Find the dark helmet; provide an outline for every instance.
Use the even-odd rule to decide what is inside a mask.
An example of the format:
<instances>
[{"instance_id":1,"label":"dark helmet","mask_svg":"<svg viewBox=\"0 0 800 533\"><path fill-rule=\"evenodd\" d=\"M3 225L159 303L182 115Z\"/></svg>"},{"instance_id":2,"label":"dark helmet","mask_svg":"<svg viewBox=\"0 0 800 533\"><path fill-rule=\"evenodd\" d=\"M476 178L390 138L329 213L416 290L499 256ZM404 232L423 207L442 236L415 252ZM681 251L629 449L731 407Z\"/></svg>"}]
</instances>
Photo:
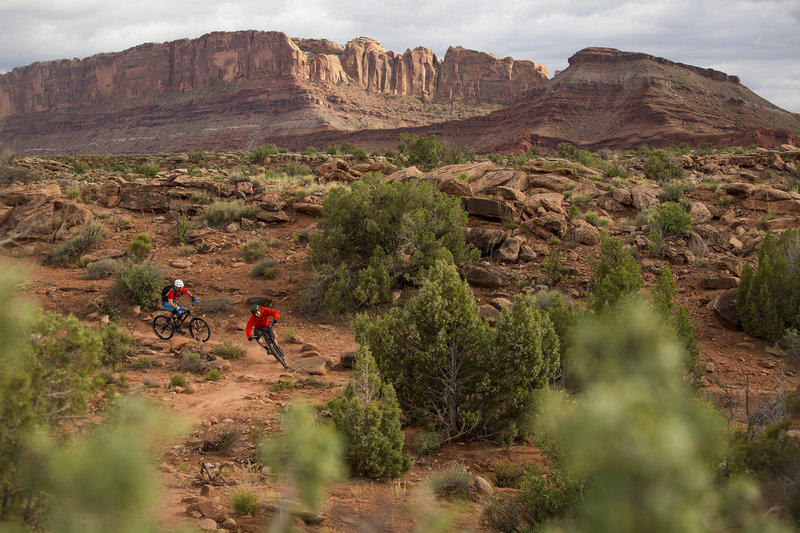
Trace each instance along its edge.
<instances>
[{"instance_id":1,"label":"dark helmet","mask_svg":"<svg viewBox=\"0 0 800 533\"><path fill-rule=\"evenodd\" d=\"M251 314L255 315L259 310L260 308L257 304L253 304L250 309L251 313Z\"/></svg>"}]
</instances>

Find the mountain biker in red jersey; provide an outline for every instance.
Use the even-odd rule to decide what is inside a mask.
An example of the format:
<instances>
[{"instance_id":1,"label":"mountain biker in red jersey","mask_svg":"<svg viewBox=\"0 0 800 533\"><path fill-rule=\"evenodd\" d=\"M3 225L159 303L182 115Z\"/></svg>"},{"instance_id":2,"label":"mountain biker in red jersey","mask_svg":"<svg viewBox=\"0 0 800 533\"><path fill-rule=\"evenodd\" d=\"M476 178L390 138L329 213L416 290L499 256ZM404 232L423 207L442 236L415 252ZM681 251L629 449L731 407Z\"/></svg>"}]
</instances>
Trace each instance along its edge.
<instances>
[{"instance_id":1,"label":"mountain biker in red jersey","mask_svg":"<svg viewBox=\"0 0 800 533\"><path fill-rule=\"evenodd\" d=\"M274 334L269 326L270 324L270 317L274 318L274 322L277 322L280 316L278 311L254 304L251 307L251 315L246 326L246 334L248 341L252 341L254 338L258 339L267 331L274 342Z\"/></svg>"},{"instance_id":2,"label":"mountain biker in red jersey","mask_svg":"<svg viewBox=\"0 0 800 533\"><path fill-rule=\"evenodd\" d=\"M183 294L189 295L193 299L193 303L196 304L197 300L191 292L186 289L182 280L176 279L173 284L172 288L165 294L165 301L162 301L162 307L174 314L180 315L184 310L182 307L178 306L177 301Z\"/></svg>"}]
</instances>

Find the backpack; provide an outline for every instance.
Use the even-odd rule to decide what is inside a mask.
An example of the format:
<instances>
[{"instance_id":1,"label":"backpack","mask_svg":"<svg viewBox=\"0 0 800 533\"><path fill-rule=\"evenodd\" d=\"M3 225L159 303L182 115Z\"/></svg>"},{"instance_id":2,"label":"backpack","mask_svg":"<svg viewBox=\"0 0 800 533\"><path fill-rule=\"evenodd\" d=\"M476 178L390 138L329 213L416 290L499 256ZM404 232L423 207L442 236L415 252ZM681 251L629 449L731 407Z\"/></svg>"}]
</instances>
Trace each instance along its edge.
<instances>
[{"instance_id":1,"label":"backpack","mask_svg":"<svg viewBox=\"0 0 800 533\"><path fill-rule=\"evenodd\" d=\"M164 303L168 301L168 293L173 289L173 285L171 284L163 287L160 294L161 298L161 302Z\"/></svg>"}]
</instances>

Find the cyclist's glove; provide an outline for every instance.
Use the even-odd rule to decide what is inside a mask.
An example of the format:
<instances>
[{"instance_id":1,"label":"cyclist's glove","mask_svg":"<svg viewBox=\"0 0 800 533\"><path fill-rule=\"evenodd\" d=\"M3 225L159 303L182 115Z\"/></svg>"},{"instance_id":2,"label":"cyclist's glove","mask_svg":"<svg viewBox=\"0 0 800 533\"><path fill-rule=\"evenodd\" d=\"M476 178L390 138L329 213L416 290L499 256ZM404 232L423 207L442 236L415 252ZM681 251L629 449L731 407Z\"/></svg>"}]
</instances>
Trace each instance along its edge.
<instances>
[{"instance_id":1,"label":"cyclist's glove","mask_svg":"<svg viewBox=\"0 0 800 533\"><path fill-rule=\"evenodd\" d=\"M182 309L184 308L179 308L176 310L176 314L179 316L181 315L184 310Z\"/></svg>"},{"instance_id":2,"label":"cyclist's glove","mask_svg":"<svg viewBox=\"0 0 800 533\"><path fill-rule=\"evenodd\" d=\"M194 300L193 298L193 304L195 304L195 306L198 302L199 301L195 298Z\"/></svg>"},{"instance_id":3,"label":"cyclist's glove","mask_svg":"<svg viewBox=\"0 0 800 533\"><path fill-rule=\"evenodd\" d=\"M252 341L253 339L253 338L251 335L249 338L248 336L248 341Z\"/></svg>"}]
</instances>

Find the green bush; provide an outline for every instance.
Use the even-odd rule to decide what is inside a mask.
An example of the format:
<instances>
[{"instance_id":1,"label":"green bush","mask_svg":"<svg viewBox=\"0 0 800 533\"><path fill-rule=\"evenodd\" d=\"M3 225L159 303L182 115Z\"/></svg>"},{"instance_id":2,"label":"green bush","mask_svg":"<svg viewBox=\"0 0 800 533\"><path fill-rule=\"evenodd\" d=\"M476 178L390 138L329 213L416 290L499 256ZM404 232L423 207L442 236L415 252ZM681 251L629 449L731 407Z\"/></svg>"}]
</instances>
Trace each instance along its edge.
<instances>
[{"instance_id":1,"label":"green bush","mask_svg":"<svg viewBox=\"0 0 800 533\"><path fill-rule=\"evenodd\" d=\"M240 346L229 340L226 340L221 343L217 344L212 347L212 353L217 357L228 360L234 359L238 359L244 356L244 351Z\"/></svg>"},{"instance_id":2,"label":"green bush","mask_svg":"<svg viewBox=\"0 0 800 533\"><path fill-rule=\"evenodd\" d=\"M670 182L682 179L684 175L683 168L676 162L668 157L666 153L662 150L654 150L646 160L644 171L647 178L659 182Z\"/></svg>"},{"instance_id":3,"label":"green bush","mask_svg":"<svg viewBox=\"0 0 800 533\"><path fill-rule=\"evenodd\" d=\"M440 431L444 439L459 437L485 437L508 443L522 431L522 419L532 399L533 390L545 386L558 368L558 340L549 318L536 305L532 297L518 296L512 305L503 310L494 330L480 317L475 299L467 283L462 281L453 265L445 261L439 261L428 270L418 293L403 307L395 307L382 317L358 315L353 326L358 341L373 353L381 375L394 386L400 403L409 422Z\"/></svg>"},{"instance_id":4,"label":"green bush","mask_svg":"<svg viewBox=\"0 0 800 533\"><path fill-rule=\"evenodd\" d=\"M432 492L437 496L450 495L457 495L466 496L472 485L471 475L463 464L456 462L452 462L440 471L434 473L428 478L427 483L430 487Z\"/></svg>"},{"instance_id":5,"label":"green bush","mask_svg":"<svg viewBox=\"0 0 800 533\"><path fill-rule=\"evenodd\" d=\"M261 164L270 156L278 154L279 150L275 144L269 144L267 145L262 145L256 148L248 155L247 159L250 164Z\"/></svg>"},{"instance_id":6,"label":"green bush","mask_svg":"<svg viewBox=\"0 0 800 533\"><path fill-rule=\"evenodd\" d=\"M588 304L590 309L598 313L603 311L607 307L613 307L627 297L636 293L641 289L643 282L639 266L629 250L620 238L611 236L604 232L601 235L601 253L598 259L593 262L592 291L588 297Z\"/></svg>"},{"instance_id":7,"label":"green bush","mask_svg":"<svg viewBox=\"0 0 800 533\"><path fill-rule=\"evenodd\" d=\"M206 381L218 381L221 375L221 371L219 368L213 367L209 368L205 376Z\"/></svg>"},{"instance_id":8,"label":"green bush","mask_svg":"<svg viewBox=\"0 0 800 533\"><path fill-rule=\"evenodd\" d=\"M170 377L168 388L181 387L186 387L187 382L185 376L179 374L175 374Z\"/></svg>"},{"instance_id":9,"label":"green bush","mask_svg":"<svg viewBox=\"0 0 800 533\"><path fill-rule=\"evenodd\" d=\"M246 489L237 489L232 496L232 506L235 513L242 515L254 515L261 507L261 503L257 495L251 491Z\"/></svg>"},{"instance_id":10,"label":"green bush","mask_svg":"<svg viewBox=\"0 0 800 533\"><path fill-rule=\"evenodd\" d=\"M242 250L242 255L246 261L251 262L260 259L266 255L267 249L267 243L260 239L253 239L246 243Z\"/></svg>"},{"instance_id":11,"label":"green bush","mask_svg":"<svg viewBox=\"0 0 800 533\"><path fill-rule=\"evenodd\" d=\"M255 212L254 208L245 206L243 200L233 200L231 201L216 201L204 210L201 216L206 223L211 226L220 226L231 222L240 220L241 218L250 216Z\"/></svg>"},{"instance_id":12,"label":"green bush","mask_svg":"<svg viewBox=\"0 0 800 533\"><path fill-rule=\"evenodd\" d=\"M146 256L150 253L152 246L152 240L149 234L143 233L135 235L128 245L127 250L128 256L130 260L138 263L144 260Z\"/></svg>"},{"instance_id":13,"label":"green bush","mask_svg":"<svg viewBox=\"0 0 800 533\"><path fill-rule=\"evenodd\" d=\"M531 462L520 485L519 503L527 525L535 525L574 514L580 507L586 482L585 477L568 472L557 465L546 474L542 470L537 464Z\"/></svg>"},{"instance_id":14,"label":"green bush","mask_svg":"<svg viewBox=\"0 0 800 533\"><path fill-rule=\"evenodd\" d=\"M175 220L175 238L179 244L184 244L189 233L192 229L192 224L188 215L188 214L178 211L173 213L173 217Z\"/></svg>"},{"instance_id":15,"label":"green bush","mask_svg":"<svg viewBox=\"0 0 800 533\"><path fill-rule=\"evenodd\" d=\"M115 273L115 280L112 286L112 293L133 305L140 305L142 310L147 311L155 309L158 303L160 291L164 284L164 276L162 268L157 263L150 261L139 264L128 261Z\"/></svg>"},{"instance_id":16,"label":"green bush","mask_svg":"<svg viewBox=\"0 0 800 533\"><path fill-rule=\"evenodd\" d=\"M362 161L367 159L367 154L366 149L360 146L354 144L348 141L341 142L340 152L345 154L349 154L353 155L355 159Z\"/></svg>"},{"instance_id":17,"label":"green bush","mask_svg":"<svg viewBox=\"0 0 800 533\"><path fill-rule=\"evenodd\" d=\"M94 222L89 222L81 228L73 231L69 239L54 247L45 260L46 264L56 264L63 265L81 256L102 240L106 233L105 229L101 224Z\"/></svg>"},{"instance_id":18,"label":"green bush","mask_svg":"<svg viewBox=\"0 0 800 533\"><path fill-rule=\"evenodd\" d=\"M203 361L202 357L200 353L188 351L183 355L181 363L181 369L188 372L197 373L201 372L203 369Z\"/></svg>"},{"instance_id":19,"label":"green bush","mask_svg":"<svg viewBox=\"0 0 800 533\"><path fill-rule=\"evenodd\" d=\"M342 438L345 452L345 460L349 465L351 474L376 478L395 478L403 475L411 469L411 459L403 454L404 437L401 429L400 412L393 386L382 382L376 370L374 360L367 350L363 348L359 351L352 379L339 394L328 402L328 407L332 415L332 421Z\"/></svg>"},{"instance_id":20,"label":"green bush","mask_svg":"<svg viewBox=\"0 0 800 533\"><path fill-rule=\"evenodd\" d=\"M306 176L311 174L311 169L306 165L302 163L296 162L290 162L285 165L284 171L287 175L292 177L297 176Z\"/></svg>"},{"instance_id":21,"label":"green bush","mask_svg":"<svg viewBox=\"0 0 800 533\"><path fill-rule=\"evenodd\" d=\"M277 265L277 261L272 258L265 258L254 265L251 269L251 276L258 279L273 279L276 275L276 271L275 266Z\"/></svg>"},{"instance_id":22,"label":"green bush","mask_svg":"<svg viewBox=\"0 0 800 533\"><path fill-rule=\"evenodd\" d=\"M406 166L416 166L421 170L426 171L438 167L452 164L465 163L475 160L474 151L468 146L459 147L437 139L436 134L424 137L409 133L402 133L397 136L399 157Z\"/></svg>"},{"instance_id":23,"label":"green bush","mask_svg":"<svg viewBox=\"0 0 800 533\"><path fill-rule=\"evenodd\" d=\"M118 363L132 359L138 352L138 347L133 337L128 333L118 327L114 323L110 323L101 329L100 333L103 350L101 357L102 364L108 366L112 366Z\"/></svg>"},{"instance_id":24,"label":"green bush","mask_svg":"<svg viewBox=\"0 0 800 533\"><path fill-rule=\"evenodd\" d=\"M315 298L323 301L330 311L337 312L391 301L392 289L414 281L419 272L439 258L447 258L459 264L467 263L480 253L467 245L463 228L468 218L458 199L440 193L426 183L413 180L403 183L386 183L374 175L365 175L363 180L353 183L349 191L341 187L333 187L325 199L322 218L318 224L323 234L310 236L310 256L319 293Z\"/></svg>"},{"instance_id":25,"label":"green bush","mask_svg":"<svg viewBox=\"0 0 800 533\"><path fill-rule=\"evenodd\" d=\"M147 163L137 164L134 168L134 172L139 175L145 178L150 179L155 178L158 173L161 169L159 164L156 161L151 163Z\"/></svg>"},{"instance_id":26,"label":"green bush","mask_svg":"<svg viewBox=\"0 0 800 533\"><path fill-rule=\"evenodd\" d=\"M765 237L759 250L758 259L758 268L755 272L749 264L743 268L737 296L737 309L743 329L751 336L765 338L772 342L780 340L788 329L800 330L800 259L800 228L790 228L785 230L778 239L769 231Z\"/></svg>"},{"instance_id":27,"label":"green bush","mask_svg":"<svg viewBox=\"0 0 800 533\"><path fill-rule=\"evenodd\" d=\"M677 235L681 235L687 233L692 225L693 219L679 203L671 202L667 202L655 208L651 213L652 223L664 236Z\"/></svg>"},{"instance_id":28,"label":"green bush","mask_svg":"<svg viewBox=\"0 0 800 533\"><path fill-rule=\"evenodd\" d=\"M441 435L436 431L423 431L417 435L414 440L414 445L417 452L423 455L429 454L436 449L439 448L442 442Z\"/></svg>"},{"instance_id":29,"label":"green bush","mask_svg":"<svg viewBox=\"0 0 800 533\"><path fill-rule=\"evenodd\" d=\"M116 260L108 258L88 263L86 266L86 278L93 280L104 279L113 275L119 268L119 264Z\"/></svg>"}]
</instances>

